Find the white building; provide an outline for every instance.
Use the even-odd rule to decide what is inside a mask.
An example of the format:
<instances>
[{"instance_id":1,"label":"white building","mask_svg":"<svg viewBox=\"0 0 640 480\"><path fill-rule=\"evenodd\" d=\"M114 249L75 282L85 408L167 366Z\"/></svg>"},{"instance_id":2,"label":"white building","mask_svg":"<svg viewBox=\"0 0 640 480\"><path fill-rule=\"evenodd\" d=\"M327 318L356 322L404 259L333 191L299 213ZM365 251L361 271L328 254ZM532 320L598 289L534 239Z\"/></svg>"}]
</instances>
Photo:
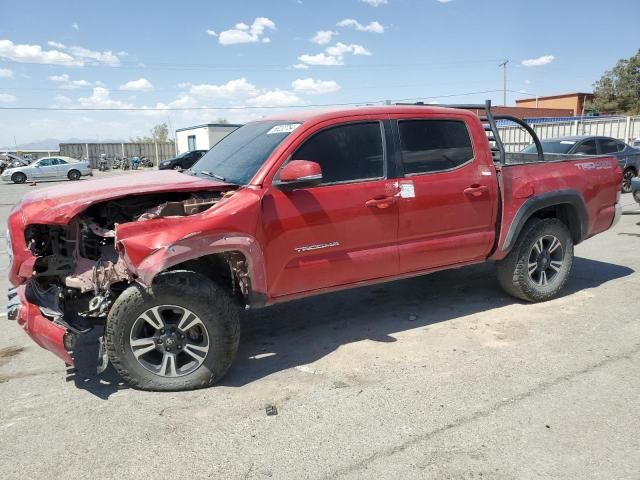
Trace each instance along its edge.
<instances>
[{"instance_id":1,"label":"white building","mask_svg":"<svg viewBox=\"0 0 640 480\"><path fill-rule=\"evenodd\" d=\"M205 124L191 127L176 129L176 138L178 154L189 151L198 150L208 150L227 135L241 126L236 124Z\"/></svg>"}]
</instances>

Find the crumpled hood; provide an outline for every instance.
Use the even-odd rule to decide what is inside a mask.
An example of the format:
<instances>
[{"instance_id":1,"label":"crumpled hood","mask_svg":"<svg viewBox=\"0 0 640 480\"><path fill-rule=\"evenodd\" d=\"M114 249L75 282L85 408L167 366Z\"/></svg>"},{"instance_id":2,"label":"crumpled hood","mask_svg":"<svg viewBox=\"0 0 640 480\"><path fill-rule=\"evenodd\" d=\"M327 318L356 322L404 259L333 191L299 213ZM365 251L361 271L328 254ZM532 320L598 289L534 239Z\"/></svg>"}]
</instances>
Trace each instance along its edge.
<instances>
[{"instance_id":1,"label":"crumpled hood","mask_svg":"<svg viewBox=\"0 0 640 480\"><path fill-rule=\"evenodd\" d=\"M67 224L70 220L93 204L127 196L162 192L191 191L224 191L236 188L234 185L207 179L198 178L174 171L154 171L150 172L133 172L101 179L72 182L68 182L28 193L24 196L22 201L15 206L13 211L21 211L25 224Z\"/></svg>"}]
</instances>

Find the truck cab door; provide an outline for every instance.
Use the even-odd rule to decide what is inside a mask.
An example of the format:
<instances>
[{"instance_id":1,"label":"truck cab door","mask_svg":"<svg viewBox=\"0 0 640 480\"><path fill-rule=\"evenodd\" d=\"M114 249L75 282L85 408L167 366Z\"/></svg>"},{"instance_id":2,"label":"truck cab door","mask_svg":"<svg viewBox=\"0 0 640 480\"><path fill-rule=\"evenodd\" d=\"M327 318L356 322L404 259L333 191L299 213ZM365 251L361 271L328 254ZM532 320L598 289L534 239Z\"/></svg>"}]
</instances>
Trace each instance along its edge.
<instances>
[{"instance_id":1,"label":"truck cab door","mask_svg":"<svg viewBox=\"0 0 640 480\"><path fill-rule=\"evenodd\" d=\"M488 148L474 143L471 138L484 138L485 134L480 125L469 124L462 118L399 119L395 124L399 163L403 173L400 183L401 191L398 205L399 215L399 266L401 274L416 272L480 260L487 257L494 244L498 199L498 192L496 172Z\"/></svg>"},{"instance_id":2,"label":"truck cab door","mask_svg":"<svg viewBox=\"0 0 640 480\"><path fill-rule=\"evenodd\" d=\"M318 163L322 169L323 180L320 185L288 190L271 185L263 200L262 228L265 239L269 295L277 297L330 288L395 275L398 269L397 244L398 209L393 178L388 180L383 122L376 120L330 126L312 133L293 152L289 160L305 160Z\"/></svg>"}]
</instances>

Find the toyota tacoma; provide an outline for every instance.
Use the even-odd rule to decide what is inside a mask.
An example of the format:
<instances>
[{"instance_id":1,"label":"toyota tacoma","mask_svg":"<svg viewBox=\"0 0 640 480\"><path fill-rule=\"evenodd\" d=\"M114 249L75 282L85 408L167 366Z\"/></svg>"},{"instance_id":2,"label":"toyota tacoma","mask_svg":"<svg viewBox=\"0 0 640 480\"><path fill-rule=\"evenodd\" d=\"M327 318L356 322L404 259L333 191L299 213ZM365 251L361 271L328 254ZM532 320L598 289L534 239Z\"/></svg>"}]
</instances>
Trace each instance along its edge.
<instances>
[{"instance_id":1,"label":"toyota tacoma","mask_svg":"<svg viewBox=\"0 0 640 480\"><path fill-rule=\"evenodd\" d=\"M421 105L399 105L289 114L246 124L218 143L187 172L161 171L145 176L144 181L133 175L81 182L71 188L57 186L31 192L12 210L8 223L10 266L9 318L15 319L34 340L72 366L76 339L92 329L103 328L104 355L128 384L139 389L171 391L204 387L217 383L230 368L240 340L239 308L256 308L332 291L404 278L489 261L497 262L497 279L509 295L536 303L556 297L569 279L576 244L610 228L618 220L622 171L615 158L543 154L539 139L527 124L513 117L493 115L488 102L481 118L471 111L476 105L443 108ZM507 153L498 133L497 120L517 122L532 135L536 153Z\"/></svg>"}]
</instances>

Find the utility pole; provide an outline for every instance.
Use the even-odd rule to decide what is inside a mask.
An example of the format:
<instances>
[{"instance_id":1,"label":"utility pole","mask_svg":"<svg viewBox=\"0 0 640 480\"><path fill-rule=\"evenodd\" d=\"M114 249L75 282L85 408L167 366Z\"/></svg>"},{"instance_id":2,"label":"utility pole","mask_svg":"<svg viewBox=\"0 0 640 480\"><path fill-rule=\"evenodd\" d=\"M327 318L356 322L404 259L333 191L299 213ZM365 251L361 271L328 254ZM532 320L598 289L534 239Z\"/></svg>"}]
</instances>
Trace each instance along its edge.
<instances>
[{"instance_id":1,"label":"utility pole","mask_svg":"<svg viewBox=\"0 0 640 480\"><path fill-rule=\"evenodd\" d=\"M507 107L507 65L509 61L510 60L506 59L501 63L498 65L503 68L503 106Z\"/></svg>"}]
</instances>

